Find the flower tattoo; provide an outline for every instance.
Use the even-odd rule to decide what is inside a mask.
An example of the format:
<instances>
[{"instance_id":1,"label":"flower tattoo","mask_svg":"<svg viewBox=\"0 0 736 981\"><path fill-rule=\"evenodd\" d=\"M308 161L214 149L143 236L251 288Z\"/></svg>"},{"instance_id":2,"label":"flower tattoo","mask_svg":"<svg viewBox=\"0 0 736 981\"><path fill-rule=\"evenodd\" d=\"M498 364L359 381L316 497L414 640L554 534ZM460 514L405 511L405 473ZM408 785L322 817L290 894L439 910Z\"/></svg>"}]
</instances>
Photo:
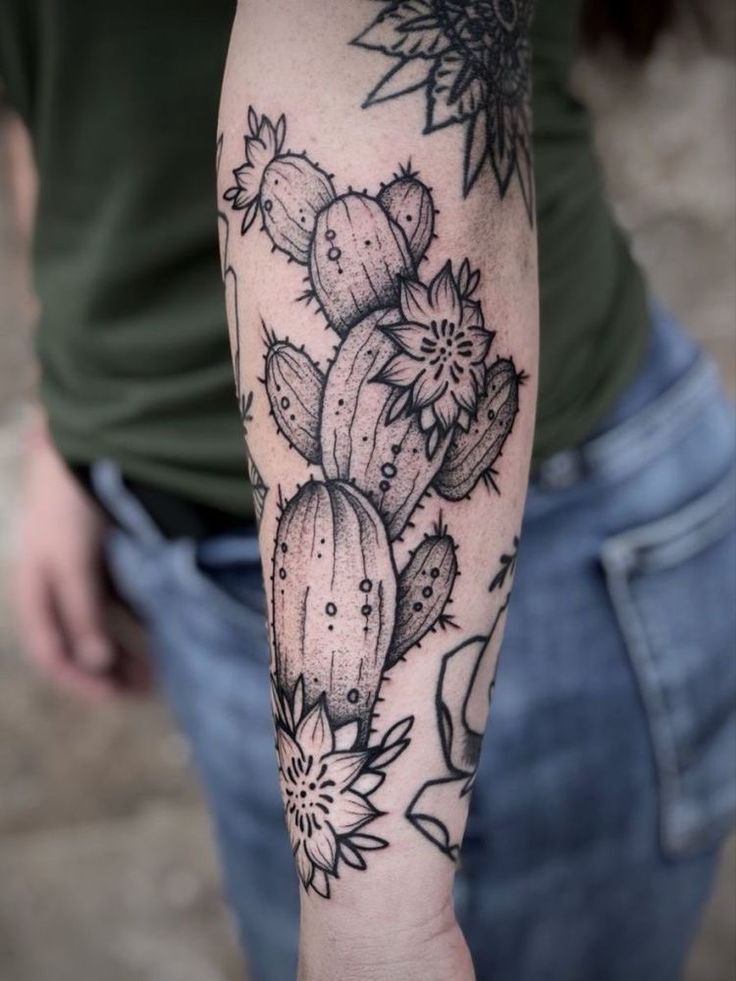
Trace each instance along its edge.
<instances>
[{"instance_id":1,"label":"flower tattoo","mask_svg":"<svg viewBox=\"0 0 736 981\"><path fill-rule=\"evenodd\" d=\"M404 281L401 286L400 305L402 322L381 328L401 349L380 372L376 380L404 389L393 405L389 417L389 422L405 410L418 413L420 427L427 435L427 450L430 457L434 455L443 435L455 425L467 432L479 401L485 390L486 361L494 333L485 330L480 303L470 298L478 281L478 273L471 275L468 264L464 264L460 275L463 291L453 277L449 260L427 287L420 282Z\"/></svg>"},{"instance_id":2,"label":"flower tattoo","mask_svg":"<svg viewBox=\"0 0 736 981\"><path fill-rule=\"evenodd\" d=\"M235 210L245 210L241 231L246 232L257 218L261 184L267 166L281 151L285 137L285 116L281 116L275 126L265 115L260 118L251 107L248 114L249 132L244 138L246 162L234 172L236 185L226 191L224 196Z\"/></svg>"},{"instance_id":3,"label":"flower tattoo","mask_svg":"<svg viewBox=\"0 0 736 981\"><path fill-rule=\"evenodd\" d=\"M288 832L299 875L305 888L329 899L331 877L337 877L340 861L356 869L365 869L367 864L361 852L385 848L388 844L383 838L358 832L381 814L368 798L382 785L385 776L381 769L403 752L413 720L406 719L392 727L377 747L360 749L354 748L358 739L358 722L352 722L333 729L322 697L309 711L304 712L304 686L301 680L297 684L291 704L275 683L273 688L276 722L277 753Z\"/></svg>"},{"instance_id":4,"label":"flower tattoo","mask_svg":"<svg viewBox=\"0 0 736 981\"><path fill-rule=\"evenodd\" d=\"M464 126L463 193L467 196L488 162L502 198L516 177L531 223L534 207L529 103L530 99L530 49L528 34L534 0L386 0L381 0L382 8L376 19L351 43L389 56L395 62L362 103L365 108L421 90L426 104L424 134L455 124Z\"/></svg>"}]
</instances>

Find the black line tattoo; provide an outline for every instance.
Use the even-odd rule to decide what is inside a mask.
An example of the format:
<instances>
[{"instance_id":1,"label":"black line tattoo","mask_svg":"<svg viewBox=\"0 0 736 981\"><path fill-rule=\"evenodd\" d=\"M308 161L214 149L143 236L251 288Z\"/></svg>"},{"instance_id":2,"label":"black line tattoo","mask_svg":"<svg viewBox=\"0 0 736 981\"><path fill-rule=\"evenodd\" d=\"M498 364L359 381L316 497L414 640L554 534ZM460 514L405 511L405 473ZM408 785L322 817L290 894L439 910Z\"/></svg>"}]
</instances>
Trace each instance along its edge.
<instances>
[{"instance_id":1,"label":"black line tattoo","mask_svg":"<svg viewBox=\"0 0 736 981\"><path fill-rule=\"evenodd\" d=\"M240 418L243 428L244 435L247 439L248 431L248 425L254 420L251 412L254 396L254 391L246 390L241 384L241 389L238 395L239 411ZM239 345L237 349L238 355L238 363L240 351Z\"/></svg>"},{"instance_id":2,"label":"black line tattoo","mask_svg":"<svg viewBox=\"0 0 736 981\"><path fill-rule=\"evenodd\" d=\"M391 672L433 630L456 625L447 611L458 572L457 547L441 517L411 553L402 570L397 568L395 545L430 492L452 503L468 497L479 483L493 483L493 466L514 426L521 377L510 358L493 358L494 331L487 329L477 292L481 274L465 259L455 268L450 260L426 283L417 270L435 236L436 211L431 191L407 165L372 196L367 191L338 194L331 176L303 154L285 151L286 119L276 122L249 109L244 163L234 170L235 184L223 194L234 210L243 212L242 235L259 219L274 248L308 270L308 290L298 298L316 301L335 337L334 358L326 366L263 323L265 389L276 430L303 459L312 476L287 499L278 487L278 515L271 574L273 693L281 783L292 845L303 887L325 897L343 865L365 869L363 852L385 847L387 842L361 830L380 815L369 797L385 779L387 769L409 744L413 718L406 717L382 732L381 691Z\"/></svg>"},{"instance_id":3,"label":"black line tattoo","mask_svg":"<svg viewBox=\"0 0 736 981\"><path fill-rule=\"evenodd\" d=\"M463 192L466 197L488 163L502 198L515 178L523 197L529 218L533 224L534 200L530 122L530 49L528 34L533 8L532 0L380 0L381 10L369 26L350 43L391 57L393 64L363 102L363 109L416 92L422 92L426 103L425 135L451 125L464 127Z\"/></svg>"},{"instance_id":4,"label":"black line tattoo","mask_svg":"<svg viewBox=\"0 0 736 981\"><path fill-rule=\"evenodd\" d=\"M253 495L256 523L260 525L268 489L258 468L249 452L247 463L252 494Z\"/></svg>"},{"instance_id":5,"label":"black line tattoo","mask_svg":"<svg viewBox=\"0 0 736 981\"><path fill-rule=\"evenodd\" d=\"M253 419L251 411L254 393L243 388L241 372L241 354L242 350L238 292L238 279L236 271L230 260L230 224L227 212L218 209L218 226L220 237L220 248L223 282L225 290L226 311L229 328L232 332L232 357L236 397L244 438L247 438L248 425ZM216 170L219 175L224 141L223 134L219 134L216 147Z\"/></svg>"},{"instance_id":6,"label":"black line tattoo","mask_svg":"<svg viewBox=\"0 0 736 981\"><path fill-rule=\"evenodd\" d=\"M498 640L508 606L508 595L497 613L489 635L469 638L451 650L443 657L435 699L437 724L443 751L446 772L424 783L408 806L405 816L416 829L453 861L457 860L461 844L462 819L457 806L458 801L469 794L474 784L489 705L492 699Z\"/></svg>"},{"instance_id":7,"label":"black line tattoo","mask_svg":"<svg viewBox=\"0 0 736 981\"><path fill-rule=\"evenodd\" d=\"M519 542L519 536L515 535L513 539L513 549L508 553L502 553L499 559L499 567L489 586L489 592L492 592L503 587L509 577L513 578L517 562Z\"/></svg>"}]
</instances>

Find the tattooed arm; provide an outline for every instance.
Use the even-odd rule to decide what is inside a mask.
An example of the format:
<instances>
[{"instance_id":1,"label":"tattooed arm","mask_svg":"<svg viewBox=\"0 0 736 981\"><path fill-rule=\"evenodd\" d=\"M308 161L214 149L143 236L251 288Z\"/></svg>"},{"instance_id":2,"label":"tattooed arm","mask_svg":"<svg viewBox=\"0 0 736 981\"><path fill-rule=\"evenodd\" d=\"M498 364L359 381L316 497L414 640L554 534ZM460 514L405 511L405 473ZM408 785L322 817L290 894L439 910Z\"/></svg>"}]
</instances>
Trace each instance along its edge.
<instances>
[{"instance_id":1,"label":"tattooed arm","mask_svg":"<svg viewBox=\"0 0 736 981\"><path fill-rule=\"evenodd\" d=\"M537 294L528 111L528 4L521 0L407 0L366 4L339 0L248 0L236 17L223 92L218 167L224 274L240 406L250 453L270 614L271 673L279 769L288 830L302 887L301 978L467 979L473 971L452 911L452 882L484 727L511 582L533 430L537 348Z\"/></svg>"}]
</instances>

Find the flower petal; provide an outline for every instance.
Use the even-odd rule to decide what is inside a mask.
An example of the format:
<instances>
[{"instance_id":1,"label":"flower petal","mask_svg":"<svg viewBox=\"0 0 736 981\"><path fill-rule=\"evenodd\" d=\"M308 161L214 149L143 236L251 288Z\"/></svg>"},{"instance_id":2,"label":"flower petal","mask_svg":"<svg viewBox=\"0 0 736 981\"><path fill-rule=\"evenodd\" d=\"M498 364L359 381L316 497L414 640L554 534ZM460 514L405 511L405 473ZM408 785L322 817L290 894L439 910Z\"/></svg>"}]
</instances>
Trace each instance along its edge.
<instances>
[{"instance_id":1,"label":"flower petal","mask_svg":"<svg viewBox=\"0 0 736 981\"><path fill-rule=\"evenodd\" d=\"M432 403L432 409L440 428L446 431L453 426L459 413L459 406L450 390L446 389L441 396Z\"/></svg>"},{"instance_id":2,"label":"flower petal","mask_svg":"<svg viewBox=\"0 0 736 981\"><path fill-rule=\"evenodd\" d=\"M376 850L388 847L388 842L377 836L365 834L356 834L351 836L349 840L351 845L362 850Z\"/></svg>"},{"instance_id":3,"label":"flower petal","mask_svg":"<svg viewBox=\"0 0 736 981\"><path fill-rule=\"evenodd\" d=\"M462 323L464 327L478 326L482 327L484 324L484 319L482 309L480 302L464 300L462 304Z\"/></svg>"},{"instance_id":4,"label":"flower petal","mask_svg":"<svg viewBox=\"0 0 736 981\"><path fill-rule=\"evenodd\" d=\"M460 382L452 386L452 395L460 408L471 414L476 413L478 393L473 377L469 371L462 378Z\"/></svg>"},{"instance_id":5,"label":"flower petal","mask_svg":"<svg viewBox=\"0 0 736 981\"><path fill-rule=\"evenodd\" d=\"M334 751L334 739L328 717L324 707L324 698L320 698L318 702L302 720L296 731L296 739L304 754L310 754L319 759Z\"/></svg>"},{"instance_id":6,"label":"flower petal","mask_svg":"<svg viewBox=\"0 0 736 981\"><path fill-rule=\"evenodd\" d=\"M333 753L323 761L327 764L329 778L335 781L338 791L347 789L365 764L368 754L364 751L359 752L351 752Z\"/></svg>"},{"instance_id":7,"label":"flower petal","mask_svg":"<svg viewBox=\"0 0 736 981\"><path fill-rule=\"evenodd\" d=\"M376 809L368 800L351 790L346 790L340 796L330 817L335 833L339 836L350 834L376 817L379 813Z\"/></svg>"},{"instance_id":8,"label":"flower petal","mask_svg":"<svg viewBox=\"0 0 736 981\"><path fill-rule=\"evenodd\" d=\"M281 768L285 770L293 759L304 759L304 754L301 747L291 736L287 731L280 726L277 729L277 749L279 761Z\"/></svg>"},{"instance_id":9,"label":"flower petal","mask_svg":"<svg viewBox=\"0 0 736 981\"><path fill-rule=\"evenodd\" d=\"M260 192L260 186L262 174L258 174L250 165L246 164L238 168L234 173L238 186L242 192L246 195L249 202L258 199Z\"/></svg>"},{"instance_id":10,"label":"flower petal","mask_svg":"<svg viewBox=\"0 0 736 981\"><path fill-rule=\"evenodd\" d=\"M258 202L254 200L250 202L250 203L245 211L241 225L241 233L245 234L254 223L259 213Z\"/></svg>"},{"instance_id":11,"label":"flower petal","mask_svg":"<svg viewBox=\"0 0 736 981\"><path fill-rule=\"evenodd\" d=\"M409 387L423 374L424 368L421 362L402 352L394 356L384 367L374 380L401 387Z\"/></svg>"},{"instance_id":12,"label":"flower petal","mask_svg":"<svg viewBox=\"0 0 736 981\"><path fill-rule=\"evenodd\" d=\"M415 408L421 409L433 403L437 398L441 397L447 388L447 383L443 372L438 378L425 372L417 381L413 387L412 392L412 398Z\"/></svg>"},{"instance_id":13,"label":"flower petal","mask_svg":"<svg viewBox=\"0 0 736 981\"><path fill-rule=\"evenodd\" d=\"M440 432L439 428L436 424L428 433L427 438L427 446L426 448L427 454L430 460L433 458L439 447L440 441Z\"/></svg>"},{"instance_id":14,"label":"flower petal","mask_svg":"<svg viewBox=\"0 0 736 981\"><path fill-rule=\"evenodd\" d=\"M262 118L258 133L258 138L263 144L268 154L268 163L275 156L278 151L278 138L276 128L271 122L269 118L264 115Z\"/></svg>"},{"instance_id":15,"label":"flower petal","mask_svg":"<svg viewBox=\"0 0 736 981\"><path fill-rule=\"evenodd\" d=\"M436 342L430 331L423 323L411 322L407 322L383 327L383 332L402 348L404 352L418 360L426 360L427 354L424 345L428 342Z\"/></svg>"},{"instance_id":16,"label":"flower petal","mask_svg":"<svg viewBox=\"0 0 736 981\"><path fill-rule=\"evenodd\" d=\"M365 772L359 776L352 785L352 789L356 792L364 796L368 796L380 787L385 778L385 774L378 772Z\"/></svg>"},{"instance_id":17,"label":"flower petal","mask_svg":"<svg viewBox=\"0 0 736 981\"><path fill-rule=\"evenodd\" d=\"M334 871L337 859L337 845L335 834L329 824L325 823L320 830L315 830L311 837L303 840L303 848L314 866L330 872Z\"/></svg>"},{"instance_id":18,"label":"flower petal","mask_svg":"<svg viewBox=\"0 0 736 981\"><path fill-rule=\"evenodd\" d=\"M433 318L427 288L420 282L402 279L400 289L400 307L405 320L409 322L427 323Z\"/></svg>"},{"instance_id":19,"label":"flower petal","mask_svg":"<svg viewBox=\"0 0 736 981\"><path fill-rule=\"evenodd\" d=\"M356 721L342 725L334 730L335 749L338 751L352 749L359 733L359 723Z\"/></svg>"},{"instance_id":20,"label":"flower petal","mask_svg":"<svg viewBox=\"0 0 736 981\"><path fill-rule=\"evenodd\" d=\"M463 311L459 294L452 273L451 264L449 260L432 281L429 287L428 295L434 319L446 319L458 325L462 322Z\"/></svg>"},{"instance_id":21,"label":"flower petal","mask_svg":"<svg viewBox=\"0 0 736 981\"><path fill-rule=\"evenodd\" d=\"M311 882L311 888L320 895L325 898L329 898L330 892L329 880L326 872L321 869L315 869Z\"/></svg>"},{"instance_id":22,"label":"flower petal","mask_svg":"<svg viewBox=\"0 0 736 981\"><path fill-rule=\"evenodd\" d=\"M419 420L420 429L425 432L429 432L436 428L436 421L431 406L427 406L422 408L420 413Z\"/></svg>"},{"instance_id":23,"label":"flower petal","mask_svg":"<svg viewBox=\"0 0 736 981\"><path fill-rule=\"evenodd\" d=\"M297 867L298 875L305 887L309 887L314 871L314 867L310 859L306 854L301 841L294 851L295 862Z\"/></svg>"},{"instance_id":24,"label":"flower petal","mask_svg":"<svg viewBox=\"0 0 736 981\"><path fill-rule=\"evenodd\" d=\"M342 840L340 844L340 856L344 862L353 868L360 870L366 869L367 863L358 850L353 848L346 840Z\"/></svg>"},{"instance_id":25,"label":"flower petal","mask_svg":"<svg viewBox=\"0 0 736 981\"><path fill-rule=\"evenodd\" d=\"M403 411L409 407L411 393L410 389L403 390L399 389L399 393L392 403L388 408L386 420L389 425L400 416Z\"/></svg>"},{"instance_id":26,"label":"flower petal","mask_svg":"<svg viewBox=\"0 0 736 981\"><path fill-rule=\"evenodd\" d=\"M471 365L469 372L471 378L476 392L476 398L480 398L485 394L486 388L486 378L485 365L478 363L480 364Z\"/></svg>"},{"instance_id":27,"label":"flower petal","mask_svg":"<svg viewBox=\"0 0 736 981\"><path fill-rule=\"evenodd\" d=\"M472 361L477 364L483 362L487 356L492 342L495 335L481 327L472 327L467 330L467 335L471 342L473 349Z\"/></svg>"},{"instance_id":28,"label":"flower petal","mask_svg":"<svg viewBox=\"0 0 736 981\"><path fill-rule=\"evenodd\" d=\"M256 167L267 152L263 141L258 137L245 137L245 153L247 165L252 168Z\"/></svg>"}]
</instances>

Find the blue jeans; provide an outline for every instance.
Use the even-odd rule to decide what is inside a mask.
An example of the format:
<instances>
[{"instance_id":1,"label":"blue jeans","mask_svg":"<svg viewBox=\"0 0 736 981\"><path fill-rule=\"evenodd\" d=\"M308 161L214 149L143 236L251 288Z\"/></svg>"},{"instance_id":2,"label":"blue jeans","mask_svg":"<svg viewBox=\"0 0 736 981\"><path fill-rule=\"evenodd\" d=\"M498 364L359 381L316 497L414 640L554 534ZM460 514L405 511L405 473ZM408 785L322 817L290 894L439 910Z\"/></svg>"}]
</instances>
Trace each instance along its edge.
<instances>
[{"instance_id":1,"label":"blue jeans","mask_svg":"<svg viewBox=\"0 0 736 981\"><path fill-rule=\"evenodd\" d=\"M735 519L734 418L711 364L665 315L658 313L645 365L604 426L584 447L548 460L530 486L514 590L486 742L476 782L457 886L457 908L482 981L671 981L678 976L710 885L718 850L736 811ZM160 681L191 744L214 817L227 886L254 976L261 981L292 981L295 975L297 886L281 812L270 714L264 603L256 541L248 532L199 543L166 541L125 490L113 466L100 464L94 481L122 526L110 536L109 563L119 589L149 625Z\"/></svg>"}]
</instances>

